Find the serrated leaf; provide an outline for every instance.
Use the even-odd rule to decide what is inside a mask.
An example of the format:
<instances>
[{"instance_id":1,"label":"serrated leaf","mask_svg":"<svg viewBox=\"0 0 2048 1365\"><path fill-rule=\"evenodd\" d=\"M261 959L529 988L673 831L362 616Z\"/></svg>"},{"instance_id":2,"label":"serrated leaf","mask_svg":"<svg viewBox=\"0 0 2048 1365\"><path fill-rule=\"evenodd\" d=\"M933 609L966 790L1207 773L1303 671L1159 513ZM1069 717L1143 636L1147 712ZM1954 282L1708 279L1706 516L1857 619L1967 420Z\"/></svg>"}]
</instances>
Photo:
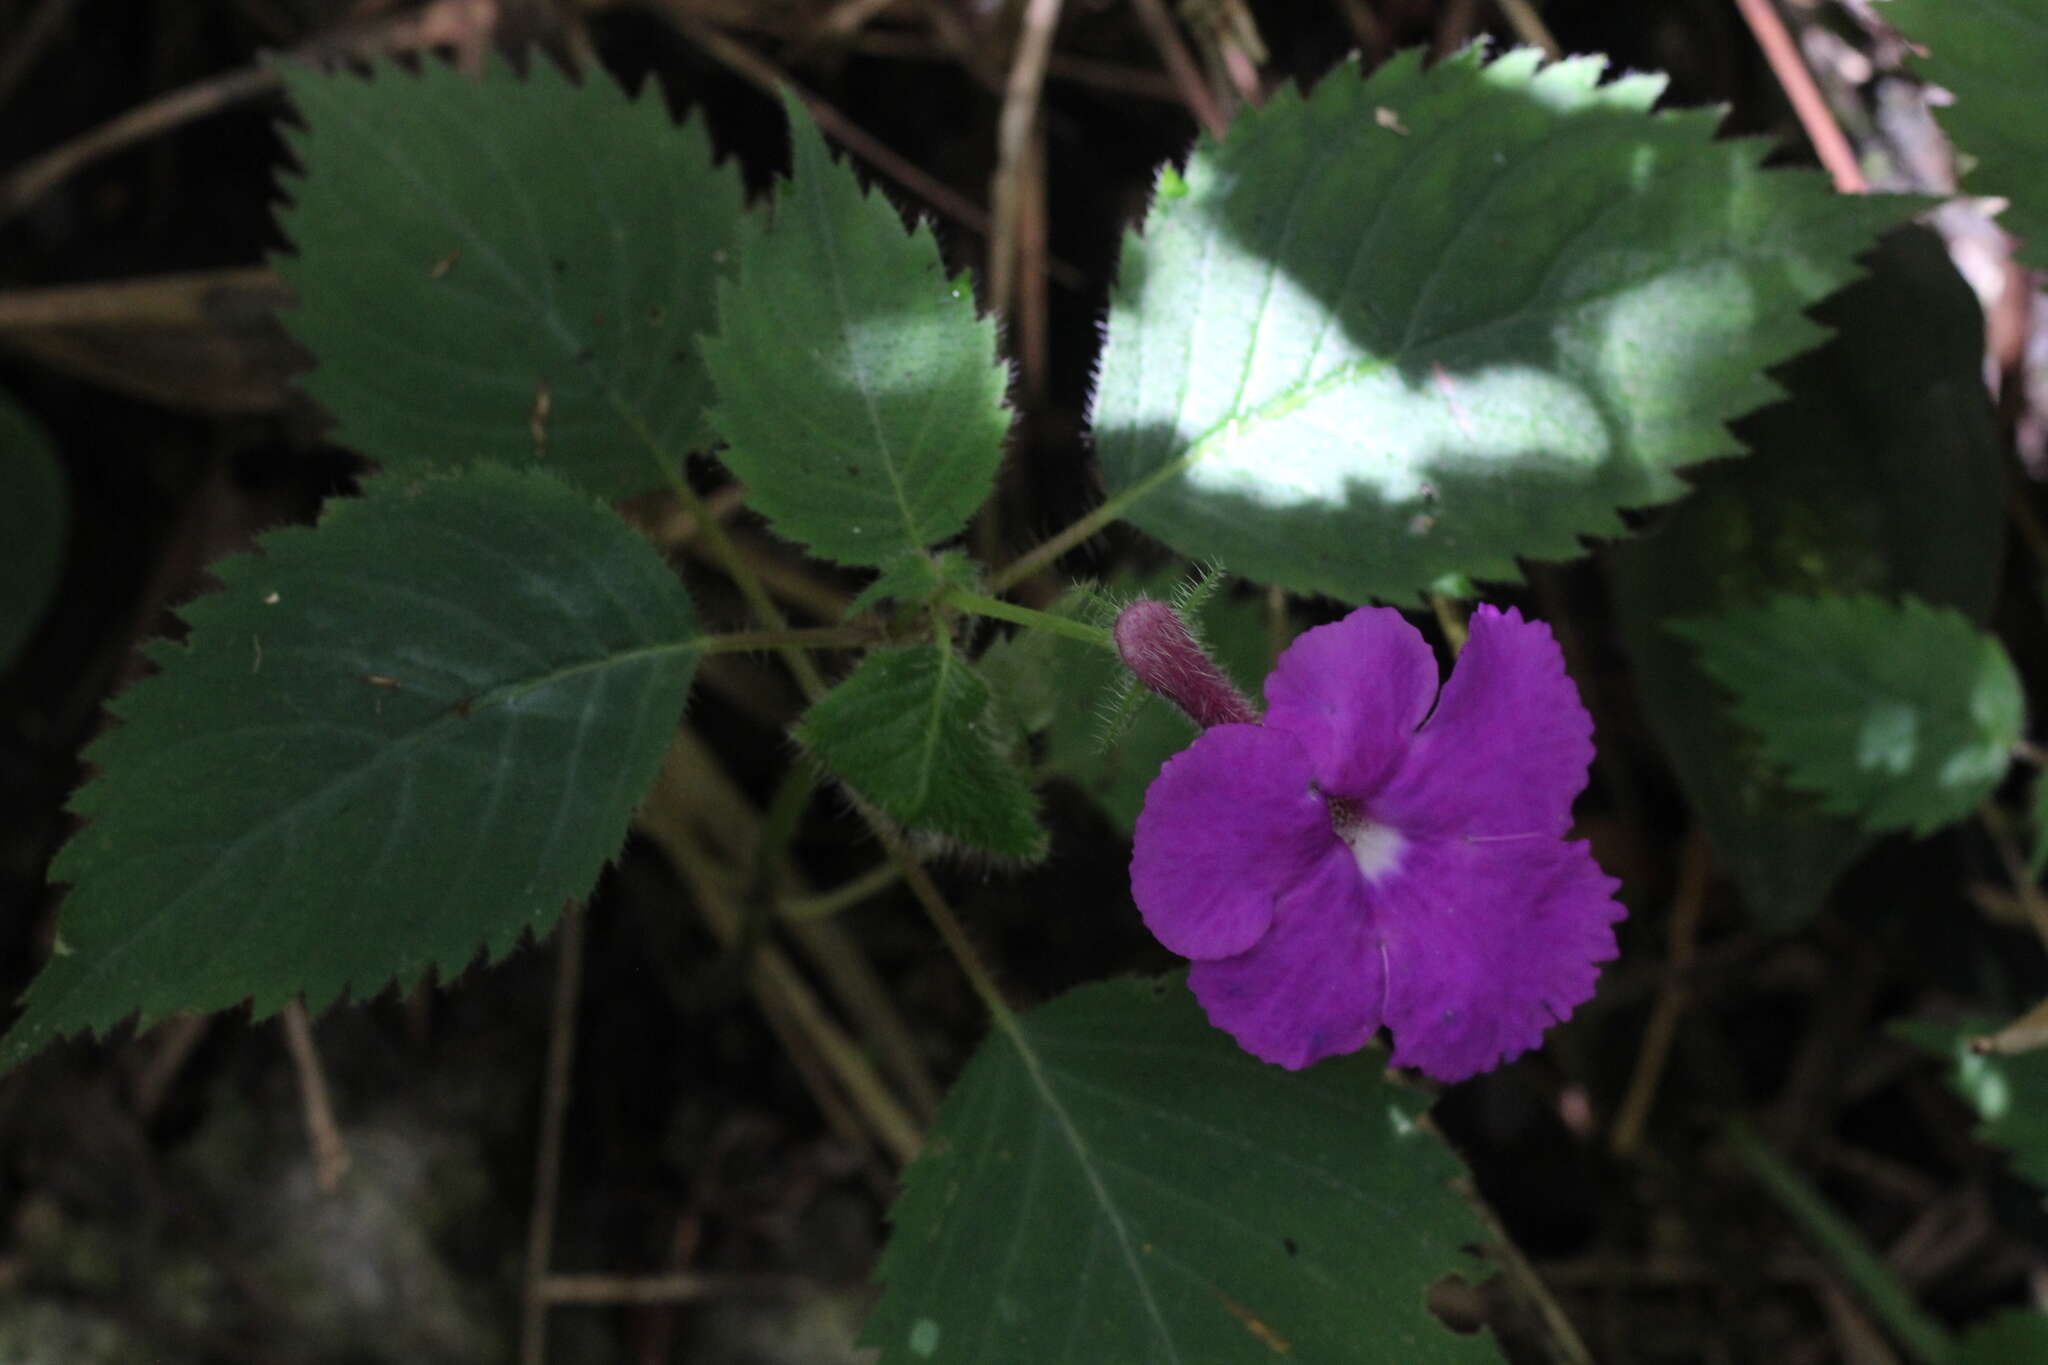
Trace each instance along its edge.
<instances>
[{"instance_id":1,"label":"serrated leaf","mask_svg":"<svg viewBox=\"0 0 2048 1365\"><path fill-rule=\"evenodd\" d=\"M1424 71L1417 53L1400 55L1362 80L1348 68L1237 117L1225 141L1199 144L1183 177L1166 171L1143 235L1127 239L1094 409L1097 442L1111 507L1184 553L1221 560L1246 577L1351 599L1411 599L1447 573L1511 581L1517 556L1562 560L1584 553L1579 537L1623 532L1616 509L1669 501L1686 491L1675 468L1738 450L1723 424L1778 395L1762 371L1823 339L1802 311L1852 278L1854 256L1917 203L1835 195L1817 173L1760 168L1769 146L1752 140L1715 141L1713 112L1649 113L1663 79L1630 74L1600 86L1601 60L1580 57L1539 70L1537 53L1516 51L1488 65L1474 48Z\"/></svg>"},{"instance_id":2,"label":"serrated leaf","mask_svg":"<svg viewBox=\"0 0 2048 1365\"><path fill-rule=\"evenodd\" d=\"M1819 796L1827 810L1855 817L1875 832L1909 828L1920 836L1970 813L2003 777L2023 728L2024 704L2017 673L2001 644L1959 614L1909 598L1895 605L1875 596L1817 598L1777 593L1760 605L1671 623L1669 628L1698 645L1703 669L1734 694L1734 715L1758 735L1766 756L1786 769L1789 782Z\"/></svg>"},{"instance_id":3,"label":"serrated leaf","mask_svg":"<svg viewBox=\"0 0 2048 1365\"><path fill-rule=\"evenodd\" d=\"M1969 1048L1969 1040L1996 1031L1998 1023L1980 1016L1945 1024L1916 1020L1893 1024L1893 1031L1929 1052L1949 1061L1948 1084L1981 1119L1976 1138L2008 1152L2015 1173L2048 1190L2048 1049L2012 1054L1978 1053Z\"/></svg>"},{"instance_id":4,"label":"serrated leaf","mask_svg":"<svg viewBox=\"0 0 2048 1365\"><path fill-rule=\"evenodd\" d=\"M842 614L847 620L878 608L884 601L902 604L923 604L949 588L972 590L978 579L977 565L965 555L957 551L945 551L935 555L923 550L903 552L883 565L877 578L860 591Z\"/></svg>"},{"instance_id":5,"label":"serrated leaf","mask_svg":"<svg viewBox=\"0 0 2048 1365\"><path fill-rule=\"evenodd\" d=\"M986 720L991 697L987 686L955 649L937 645L872 651L843 682L809 708L796 729L797 738L838 778L897 821L1000 856L1033 859L1044 855L1046 840L1028 782L995 743Z\"/></svg>"},{"instance_id":6,"label":"serrated leaf","mask_svg":"<svg viewBox=\"0 0 2048 1365\"><path fill-rule=\"evenodd\" d=\"M1698 665L1693 647L1664 629L1665 621L1760 602L1771 590L1908 592L1983 619L1994 597L2003 544L2002 454L1981 376L1982 320L1975 297L1956 273L1939 238L1917 227L1892 234L1871 258L1871 275L1815 311L1838 334L1826 346L1780 371L1790 398L1742 422L1736 431L1757 454L1697 470L1695 493L1666 512L1649 532L1616 548L1609 561L1612 591L1639 698L1698 816L1753 914L1773 929L1794 929L1820 907L1837 878L1871 841L1857 823L1825 813L1814 798L1789 788Z\"/></svg>"},{"instance_id":7,"label":"serrated leaf","mask_svg":"<svg viewBox=\"0 0 2048 1365\"><path fill-rule=\"evenodd\" d=\"M964 278L948 279L929 228L921 222L907 234L887 199L864 192L849 165L834 161L800 102L785 100L793 146L793 178L778 193L772 224L743 231L737 276L719 286L719 335L705 344L718 395L714 420L728 444L722 458L748 488L748 500L784 535L841 564L873 566L958 533L991 492L1009 423L993 322L976 317L973 293Z\"/></svg>"},{"instance_id":8,"label":"serrated leaf","mask_svg":"<svg viewBox=\"0 0 2048 1365\"><path fill-rule=\"evenodd\" d=\"M1954 1365L2037 1365L2048 1358L2048 1313L2012 1309L1997 1314L1967 1331L1959 1342Z\"/></svg>"},{"instance_id":9,"label":"serrated leaf","mask_svg":"<svg viewBox=\"0 0 2048 1365\"><path fill-rule=\"evenodd\" d=\"M213 569L224 587L185 608L190 642L152 650L160 670L112 703L120 723L87 750L98 773L72 802L87 822L53 863L52 880L70 883L54 955L26 994L26 1011L0 1045L0 1066L18 1062L59 1034L178 1011L219 1009L253 996L259 1017L300 993L316 1009L349 989L363 995L435 967L454 974L481 948L502 956L525 931L544 932L616 851L682 709L693 668L694 611L661 558L603 505L547 476L487 467L455 478L374 481L366 497L334 505L317 529L282 529Z\"/></svg>"},{"instance_id":10,"label":"serrated leaf","mask_svg":"<svg viewBox=\"0 0 2048 1365\"><path fill-rule=\"evenodd\" d=\"M0 672L10 667L44 615L61 576L68 531L68 498L66 480L47 431L4 394L0 394L0 552L6 557L0 564Z\"/></svg>"},{"instance_id":11,"label":"serrated leaf","mask_svg":"<svg viewBox=\"0 0 2048 1365\"><path fill-rule=\"evenodd\" d=\"M573 85L546 57L534 56L523 79L494 56L479 80L432 60L415 72L378 62L374 80L287 64L279 68L305 128L283 128L303 172L283 179L291 201L279 224L298 251L275 264L300 301L283 320L319 361L303 385L336 419L335 439L405 473L446 469L478 459L543 466L608 498L644 491L678 475L684 454L707 441L710 385L696 337L713 323L713 284L742 214L741 183L732 168L715 169L702 124L675 125L652 87L633 100L601 72Z\"/></svg>"},{"instance_id":12,"label":"serrated leaf","mask_svg":"<svg viewBox=\"0 0 2048 1365\"><path fill-rule=\"evenodd\" d=\"M1425 1290L1440 1277L1479 1269L1463 1248L1487 1240L1476 1218L1449 1187L1461 1172L1453 1155L1414 1121L1421 1104L1387 1078L1383 1058L1358 1054L1292 1073L1257 1062L1209 1025L1178 977L1157 981L1113 981L1080 988L990 1035L943 1106L923 1153L908 1169L878 1276L886 1288L863 1336L887 1365L1148 1365L1168 1362L1265 1365L1279 1358L1328 1365L1499 1361L1488 1337L1454 1335L1424 1307Z\"/></svg>"},{"instance_id":13,"label":"serrated leaf","mask_svg":"<svg viewBox=\"0 0 2048 1365\"><path fill-rule=\"evenodd\" d=\"M1005 699L1012 717L1029 733L1045 732L1043 773L1074 782L1126 835L1133 829L1146 792L1165 760L1187 747L1200 731L1182 712L1141 688L1129 716L1110 715L1128 674L1116 654L1046 632L1026 630L997 643L985 654L982 668ZM1192 620L1217 661L1249 696L1256 696L1274 654L1263 607L1249 598L1222 596L1207 603ZM1175 573L1121 578L1109 584L1117 597L1144 595L1166 600L1180 580ZM1069 614L1079 614L1076 605L1063 604Z\"/></svg>"},{"instance_id":14,"label":"serrated leaf","mask_svg":"<svg viewBox=\"0 0 2048 1365\"><path fill-rule=\"evenodd\" d=\"M1950 91L1955 101L1936 114L1958 151L1975 163L1965 180L1971 194L2005 196L2010 205L2000 216L2000 225L2024 241L2023 257L2034 266L2048 265L2048 113L2038 95L2039 74L2048 64L2048 11L2033 0L1888 0L1876 14L1932 53L1911 65L1915 74Z\"/></svg>"}]
</instances>

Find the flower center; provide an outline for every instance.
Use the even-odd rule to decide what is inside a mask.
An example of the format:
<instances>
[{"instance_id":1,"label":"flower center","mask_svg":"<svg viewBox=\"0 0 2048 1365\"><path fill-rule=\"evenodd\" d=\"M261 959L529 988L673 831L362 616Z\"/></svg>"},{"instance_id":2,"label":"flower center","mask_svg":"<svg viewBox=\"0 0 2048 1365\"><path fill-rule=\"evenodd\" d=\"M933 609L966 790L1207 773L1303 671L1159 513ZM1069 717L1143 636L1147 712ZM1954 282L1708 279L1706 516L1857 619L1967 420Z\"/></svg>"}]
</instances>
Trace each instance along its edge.
<instances>
[{"instance_id":1,"label":"flower center","mask_svg":"<svg viewBox=\"0 0 2048 1365\"><path fill-rule=\"evenodd\" d=\"M1356 801L1326 796L1333 830L1350 850L1362 876L1370 883L1393 871L1405 842L1393 828L1370 821Z\"/></svg>"}]
</instances>

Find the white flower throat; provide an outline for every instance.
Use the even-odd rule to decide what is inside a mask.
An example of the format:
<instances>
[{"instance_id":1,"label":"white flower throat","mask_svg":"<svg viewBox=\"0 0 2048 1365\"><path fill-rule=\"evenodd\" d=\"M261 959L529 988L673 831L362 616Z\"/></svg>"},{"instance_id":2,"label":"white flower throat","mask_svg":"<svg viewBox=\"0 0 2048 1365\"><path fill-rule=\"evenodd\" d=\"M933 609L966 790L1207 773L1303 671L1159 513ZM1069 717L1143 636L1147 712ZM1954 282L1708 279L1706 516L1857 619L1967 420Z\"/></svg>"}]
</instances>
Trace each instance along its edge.
<instances>
[{"instance_id":1,"label":"white flower throat","mask_svg":"<svg viewBox=\"0 0 2048 1365\"><path fill-rule=\"evenodd\" d=\"M1358 803L1349 799L1326 796L1333 830L1350 850L1362 876L1370 883L1394 870L1405 842L1396 830L1369 820Z\"/></svg>"}]
</instances>

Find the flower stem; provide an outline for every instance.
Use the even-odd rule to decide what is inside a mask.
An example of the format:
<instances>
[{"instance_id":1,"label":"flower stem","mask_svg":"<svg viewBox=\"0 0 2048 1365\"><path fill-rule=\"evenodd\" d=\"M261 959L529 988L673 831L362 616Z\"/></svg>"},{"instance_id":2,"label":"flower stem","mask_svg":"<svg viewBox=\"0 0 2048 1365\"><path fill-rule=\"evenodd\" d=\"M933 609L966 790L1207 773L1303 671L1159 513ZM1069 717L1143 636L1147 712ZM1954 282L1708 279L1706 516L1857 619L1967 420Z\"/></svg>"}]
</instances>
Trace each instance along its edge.
<instances>
[{"instance_id":1,"label":"flower stem","mask_svg":"<svg viewBox=\"0 0 2048 1365\"><path fill-rule=\"evenodd\" d=\"M943 604L978 615L1004 620L1111 650L1115 648L1110 632L1086 623L1025 607L986 595L955 589L944 594L940 600Z\"/></svg>"},{"instance_id":2,"label":"flower stem","mask_svg":"<svg viewBox=\"0 0 2048 1365\"><path fill-rule=\"evenodd\" d=\"M1739 1161L1793 1219L1855 1289L1907 1354L1922 1365L1940 1365L1954 1358L1955 1343L1944 1328L1926 1313L1880 1257L1873 1253L1857 1230L1788 1162L1765 1144L1740 1118L1729 1125L1723 1135Z\"/></svg>"},{"instance_id":3,"label":"flower stem","mask_svg":"<svg viewBox=\"0 0 2048 1365\"><path fill-rule=\"evenodd\" d=\"M887 637L871 627L859 626L795 628L737 632L698 637L678 644L676 652L693 652L701 654L719 654L778 650L851 648L888 642Z\"/></svg>"}]
</instances>

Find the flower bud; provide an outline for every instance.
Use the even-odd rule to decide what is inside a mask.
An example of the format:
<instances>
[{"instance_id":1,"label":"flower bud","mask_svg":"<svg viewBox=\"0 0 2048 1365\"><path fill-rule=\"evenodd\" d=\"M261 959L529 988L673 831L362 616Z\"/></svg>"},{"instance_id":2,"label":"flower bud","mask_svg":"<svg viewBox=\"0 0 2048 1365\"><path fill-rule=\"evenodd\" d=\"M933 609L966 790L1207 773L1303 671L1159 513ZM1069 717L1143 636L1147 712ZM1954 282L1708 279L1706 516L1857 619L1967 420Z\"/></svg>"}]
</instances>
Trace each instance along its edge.
<instances>
[{"instance_id":1,"label":"flower bud","mask_svg":"<svg viewBox=\"0 0 2048 1365\"><path fill-rule=\"evenodd\" d=\"M1258 718L1249 701L1197 644L1176 612L1167 603L1140 597L1119 614L1112 634L1125 664L1150 689L1174 703L1204 729L1221 724L1253 724Z\"/></svg>"}]
</instances>

